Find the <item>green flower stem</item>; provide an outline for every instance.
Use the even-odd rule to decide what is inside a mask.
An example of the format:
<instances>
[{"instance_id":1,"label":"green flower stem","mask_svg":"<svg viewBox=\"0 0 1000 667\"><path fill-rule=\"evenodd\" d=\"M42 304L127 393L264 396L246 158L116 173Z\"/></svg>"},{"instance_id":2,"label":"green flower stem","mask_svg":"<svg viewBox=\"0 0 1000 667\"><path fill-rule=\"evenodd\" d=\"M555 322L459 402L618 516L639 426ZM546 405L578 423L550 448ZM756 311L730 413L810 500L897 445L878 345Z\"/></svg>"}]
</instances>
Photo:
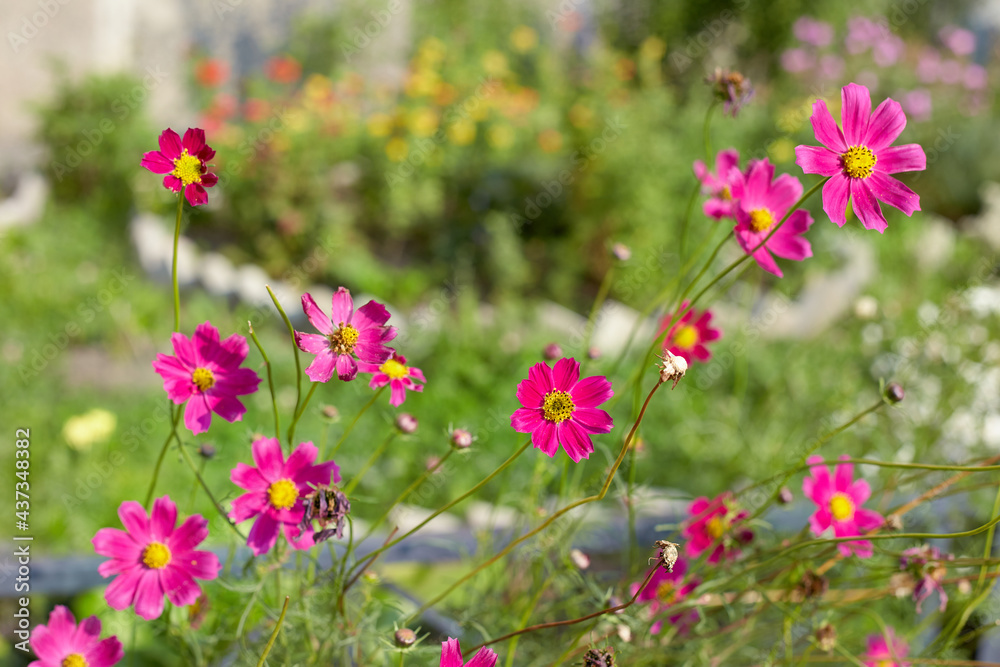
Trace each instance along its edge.
<instances>
[{"instance_id":1,"label":"green flower stem","mask_svg":"<svg viewBox=\"0 0 1000 667\"><path fill-rule=\"evenodd\" d=\"M289 604L290 597L285 595L285 599L281 613L273 631L257 664L257 667L263 667L267 656L270 652L277 638L286 615Z\"/></svg>"},{"instance_id":2,"label":"green flower stem","mask_svg":"<svg viewBox=\"0 0 1000 667\"><path fill-rule=\"evenodd\" d=\"M383 441L380 446L376 449L350 482L344 487L343 491L348 497L360 482L366 473L375 463L385 451L388 446L398 433L394 428L387 437Z\"/></svg>"},{"instance_id":3,"label":"green flower stem","mask_svg":"<svg viewBox=\"0 0 1000 667\"><path fill-rule=\"evenodd\" d=\"M254 330L251 322L248 322L249 332L252 339L260 353L265 363L269 388L271 396L275 428L275 436L280 445L281 434L279 412L277 404L274 384L272 374L272 368L269 360ZM289 447L291 447L291 441L289 441Z\"/></svg>"},{"instance_id":4,"label":"green flower stem","mask_svg":"<svg viewBox=\"0 0 1000 667\"><path fill-rule=\"evenodd\" d=\"M520 448L485 478L466 492L441 507L412 529L400 537L388 542L368 555L366 559L375 557L418 531L435 518L466 499L488 483L515 461L531 444L530 437ZM351 574L359 566L354 565Z\"/></svg>"},{"instance_id":5,"label":"green flower stem","mask_svg":"<svg viewBox=\"0 0 1000 667\"><path fill-rule=\"evenodd\" d=\"M180 232L182 220L184 198L183 189L178 195L178 199L173 245L172 270L172 283L174 306L174 332L179 332L180 328L180 303L179 288L177 272L178 250Z\"/></svg>"},{"instance_id":6,"label":"green flower stem","mask_svg":"<svg viewBox=\"0 0 1000 667\"><path fill-rule=\"evenodd\" d=\"M695 201L696 201L701 190L701 183L696 179L687 203L684 216L682 221L679 245L679 254L682 259L685 253L687 243L687 239L690 223L691 215Z\"/></svg>"},{"instance_id":7,"label":"green flower stem","mask_svg":"<svg viewBox=\"0 0 1000 667\"><path fill-rule=\"evenodd\" d=\"M227 514L215 497L207 485L187 451L178 438L179 449L183 458L189 467L210 500L227 525L245 542L246 538L229 518Z\"/></svg>"},{"instance_id":8,"label":"green flower stem","mask_svg":"<svg viewBox=\"0 0 1000 667\"><path fill-rule=\"evenodd\" d=\"M457 588L481 571L509 553L520 544L542 531L563 515L579 506L603 499L607 493L613 481L615 475L632 443L635 434L643 418L653 396L662 384L659 379L647 396L638 416L629 433L618 456L615 461L599 493L576 501L567 505L550 516L538 526L520 537L512 541L498 553L464 575L437 596L424 604L407 619L412 620L442 600Z\"/></svg>"},{"instance_id":9,"label":"green flower stem","mask_svg":"<svg viewBox=\"0 0 1000 667\"><path fill-rule=\"evenodd\" d=\"M348 436L352 431L362 416L368 411L385 389L385 386L381 386L372 397L359 411L340 437L329 458L334 458L342 445Z\"/></svg>"},{"instance_id":10,"label":"green flower stem","mask_svg":"<svg viewBox=\"0 0 1000 667\"><path fill-rule=\"evenodd\" d=\"M704 120L703 131L703 135L705 150L706 165L711 164L712 160L711 133L711 120L713 112L718 105L718 101L716 99L708 108Z\"/></svg>"},{"instance_id":11,"label":"green flower stem","mask_svg":"<svg viewBox=\"0 0 1000 667\"><path fill-rule=\"evenodd\" d=\"M294 444L294 435L297 424L304 413L316 390L320 383L315 382L311 382L310 389L301 405L297 407L297 411L294 416L288 432L288 441L291 448Z\"/></svg>"},{"instance_id":12,"label":"green flower stem","mask_svg":"<svg viewBox=\"0 0 1000 667\"><path fill-rule=\"evenodd\" d=\"M295 409L292 414L298 413L302 393L301 390L301 382L302 372L298 346L295 337L295 331L287 315L270 286L265 285L267 291L272 301L279 312L289 332L293 349L296 369L296 385L297 393ZM294 433L291 432L289 439L290 444Z\"/></svg>"},{"instance_id":13,"label":"green flower stem","mask_svg":"<svg viewBox=\"0 0 1000 667\"><path fill-rule=\"evenodd\" d=\"M362 543L369 538L380 524L388 517L392 510L425 481L428 477L439 469L447 460L455 450L450 448L435 466L427 469L398 496L379 518L370 524L368 531L359 543Z\"/></svg>"},{"instance_id":14,"label":"green flower stem","mask_svg":"<svg viewBox=\"0 0 1000 667\"><path fill-rule=\"evenodd\" d=\"M176 406L168 399L171 414L173 417L171 430L162 446L155 465L153 474L144 504L147 510L150 509L155 488L163 461L171 440L175 437L177 424L179 420L182 410L182 406Z\"/></svg>"},{"instance_id":15,"label":"green flower stem","mask_svg":"<svg viewBox=\"0 0 1000 667\"><path fill-rule=\"evenodd\" d=\"M581 355L583 360L581 363L581 375L584 366L589 358L588 353L590 342L595 326L596 316L606 300L611 286L612 278L615 272L615 267L613 263L605 274L600 285L594 301L585 327L583 340L581 348Z\"/></svg>"}]
</instances>

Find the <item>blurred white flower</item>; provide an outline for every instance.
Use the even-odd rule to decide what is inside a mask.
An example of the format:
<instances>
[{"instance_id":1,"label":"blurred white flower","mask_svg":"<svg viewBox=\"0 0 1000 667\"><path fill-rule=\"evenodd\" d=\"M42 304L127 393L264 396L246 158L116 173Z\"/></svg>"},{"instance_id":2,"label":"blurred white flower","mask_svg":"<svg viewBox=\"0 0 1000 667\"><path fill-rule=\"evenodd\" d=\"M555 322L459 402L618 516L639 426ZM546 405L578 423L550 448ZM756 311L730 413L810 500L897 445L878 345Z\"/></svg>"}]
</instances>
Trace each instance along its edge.
<instances>
[{"instance_id":1,"label":"blurred white flower","mask_svg":"<svg viewBox=\"0 0 1000 667\"><path fill-rule=\"evenodd\" d=\"M115 431L117 424L117 417L112 413L104 409L96 408L83 414L72 417L66 421L62 430L62 436L70 447L78 451L88 451L93 445L107 441Z\"/></svg>"}]
</instances>

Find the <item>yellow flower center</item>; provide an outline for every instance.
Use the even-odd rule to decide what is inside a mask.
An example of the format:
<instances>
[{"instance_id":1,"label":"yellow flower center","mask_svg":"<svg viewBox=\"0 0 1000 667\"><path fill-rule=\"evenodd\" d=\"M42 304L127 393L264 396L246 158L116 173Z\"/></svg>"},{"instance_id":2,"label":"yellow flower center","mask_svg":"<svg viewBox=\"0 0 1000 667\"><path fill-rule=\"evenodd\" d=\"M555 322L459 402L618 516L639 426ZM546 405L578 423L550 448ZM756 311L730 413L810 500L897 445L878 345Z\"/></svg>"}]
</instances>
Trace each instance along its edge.
<instances>
[{"instance_id":1,"label":"yellow flower center","mask_svg":"<svg viewBox=\"0 0 1000 667\"><path fill-rule=\"evenodd\" d=\"M669 581L664 581L657 587L656 594L657 598L665 605L671 605L676 601L677 595L677 590L673 582Z\"/></svg>"},{"instance_id":2,"label":"yellow flower center","mask_svg":"<svg viewBox=\"0 0 1000 667\"><path fill-rule=\"evenodd\" d=\"M726 523L722 516L716 515L707 521L706 526L706 530L712 538L718 540L726 531Z\"/></svg>"},{"instance_id":3,"label":"yellow flower center","mask_svg":"<svg viewBox=\"0 0 1000 667\"><path fill-rule=\"evenodd\" d=\"M338 329L328 336L330 349L337 354L352 354L359 335L359 331L351 325L341 323Z\"/></svg>"},{"instance_id":4,"label":"yellow flower center","mask_svg":"<svg viewBox=\"0 0 1000 667\"><path fill-rule=\"evenodd\" d=\"M73 653L66 656L61 663L61 667L89 667L89 664L85 658L79 653Z\"/></svg>"},{"instance_id":5,"label":"yellow flower center","mask_svg":"<svg viewBox=\"0 0 1000 667\"><path fill-rule=\"evenodd\" d=\"M158 542L152 542L144 549L142 559L144 564L151 569L162 569L170 563L171 559L171 552L167 546Z\"/></svg>"},{"instance_id":6,"label":"yellow flower center","mask_svg":"<svg viewBox=\"0 0 1000 667\"><path fill-rule=\"evenodd\" d=\"M181 180L184 186L194 183L200 183L202 179L202 168L203 164L200 158L194 155L189 154L187 149L183 149L182 154L174 160L175 169L170 174Z\"/></svg>"},{"instance_id":7,"label":"yellow flower center","mask_svg":"<svg viewBox=\"0 0 1000 667\"><path fill-rule=\"evenodd\" d=\"M774 219L769 210L761 208L750 211L750 225L754 232L763 232L769 229L774 223Z\"/></svg>"},{"instance_id":8,"label":"yellow flower center","mask_svg":"<svg viewBox=\"0 0 1000 667\"><path fill-rule=\"evenodd\" d=\"M673 338L673 342L674 346L684 349L689 349L693 347L698 343L699 337L697 329L694 326L688 325L679 329L675 334Z\"/></svg>"},{"instance_id":9,"label":"yellow flower center","mask_svg":"<svg viewBox=\"0 0 1000 667\"><path fill-rule=\"evenodd\" d=\"M544 398L543 410L545 419L551 422L558 423L570 418L575 410L575 406L569 393L564 391L550 391Z\"/></svg>"},{"instance_id":10,"label":"yellow flower center","mask_svg":"<svg viewBox=\"0 0 1000 667\"><path fill-rule=\"evenodd\" d=\"M889 659L884 659L877 663L878 667L896 667L896 663Z\"/></svg>"},{"instance_id":11,"label":"yellow flower center","mask_svg":"<svg viewBox=\"0 0 1000 667\"><path fill-rule=\"evenodd\" d=\"M835 520L840 521L849 519L853 516L855 508L853 501L844 493L835 493L830 500L830 510Z\"/></svg>"},{"instance_id":12,"label":"yellow flower center","mask_svg":"<svg viewBox=\"0 0 1000 667\"><path fill-rule=\"evenodd\" d=\"M720 196L722 200L728 201L732 200L732 195L729 187L727 186L723 188Z\"/></svg>"},{"instance_id":13,"label":"yellow flower center","mask_svg":"<svg viewBox=\"0 0 1000 667\"><path fill-rule=\"evenodd\" d=\"M380 366L380 371L392 379L401 379L407 377L409 374L409 367L394 359L390 358Z\"/></svg>"},{"instance_id":14,"label":"yellow flower center","mask_svg":"<svg viewBox=\"0 0 1000 667\"><path fill-rule=\"evenodd\" d=\"M215 383L215 379L213 373L207 368L200 367L195 369L192 375L192 380L201 392L204 392L213 387Z\"/></svg>"},{"instance_id":15,"label":"yellow flower center","mask_svg":"<svg viewBox=\"0 0 1000 667\"><path fill-rule=\"evenodd\" d=\"M841 160L844 171L850 178L866 178L870 176L877 161L877 157L872 150L864 146L859 145L850 147L847 151L841 155Z\"/></svg>"},{"instance_id":16,"label":"yellow flower center","mask_svg":"<svg viewBox=\"0 0 1000 667\"><path fill-rule=\"evenodd\" d=\"M299 495L297 488L291 480L287 479L283 479L271 484L268 489L269 499L271 505L277 509L288 509L294 505Z\"/></svg>"}]
</instances>

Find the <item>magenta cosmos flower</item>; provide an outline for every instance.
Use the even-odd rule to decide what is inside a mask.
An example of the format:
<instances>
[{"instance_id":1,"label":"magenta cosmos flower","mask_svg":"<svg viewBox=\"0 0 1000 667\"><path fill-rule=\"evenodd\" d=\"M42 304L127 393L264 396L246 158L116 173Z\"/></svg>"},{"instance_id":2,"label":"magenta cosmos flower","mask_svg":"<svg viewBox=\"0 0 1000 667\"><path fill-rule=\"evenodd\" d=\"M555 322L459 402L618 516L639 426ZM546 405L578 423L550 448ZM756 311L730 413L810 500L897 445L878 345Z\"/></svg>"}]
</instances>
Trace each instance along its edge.
<instances>
[{"instance_id":1,"label":"magenta cosmos flower","mask_svg":"<svg viewBox=\"0 0 1000 667\"><path fill-rule=\"evenodd\" d=\"M705 163L700 160L695 161L693 168L695 175L702 185L702 191L709 194L710 198L703 204L703 210L706 215L715 219L730 218L735 216L736 203L733 198L732 191L732 169L737 167L739 160L739 153L734 149L727 149L718 153L716 157L716 168L714 173L709 171Z\"/></svg>"},{"instance_id":2,"label":"magenta cosmos flower","mask_svg":"<svg viewBox=\"0 0 1000 667\"><path fill-rule=\"evenodd\" d=\"M216 554L195 549L208 536L208 521L200 515L191 515L177 528L177 507L167 496L154 500L151 517L136 501L122 502L118 514L126 530L102 527L92 540L96 552L112 559L101 564L98 570L103 577L118 575L109 585L104 597L112 608L121 611L134 604L136 613L147 621L159 617L164 609L164 595L176 606L192 605L202 593L195 579L215 580L221 567Z\"/></svg>"},{"instance_id":3,"label":"magenta cosmos flower","mask_svg":"<svg viewBox=\"0 0 1000 667\"><path fill-rule=\"evenodd\" d=\"M177 332L171 336L176 357L160 353L152 363L154 370L163 377L164 389L172 401L178 405L188 401L184 416L185 426L197 435L208 430L213 412L230 422L240 421L246 409L237 396L255 393L261 380L254 370L240 367L249 352L245 337L235 334L220 342L218 330L208 322L197 326L191 339Z\"/></svg>"},{"instance_id":4,"label":"magenta cosmos flower","mask_svg":"<svg viewBox=\"0 0 1000 667\"><path fill-rule=\"evenodd\" d=\"M809 212L801 209L794 210L785 222L768 238L773 226L781 220L802 195L803 188L799 180L788 174L783 174L774 180L774 166L766 159L751 162L746 175L734 170L733 197L740 200L736 212L735 236L741 247L765 270L779 277L784 276L770 253L783 258L799 261L812 256L811 245L802 236L812 224L813 220Z\"/></svg>"},{"instance_id":5,"label":"magenta cosmos flower","mask_svg":"<svg viewBox=\"0 0 1000 667\"><path fill-rule=\"evenodd\" d=\"M893 628L887 628L888 642L882 634L868 636L867 644L867 653L863 656L865 667L909 667L911 663L903 660L908 654L908 644L896 636Z\"/></svg>"},{"instance_id":6,"label":"magenta cosmos flower","mask_svg":"<svg viewBox=\"0 0 1000 667\"><path fill-rule=\"evenodd\" d=\"M675 563L671 572L659 566L653 576L637 598L638 602L647 602L650 616L654 618L659 615L661 611L666 610L687 598L700 582L696 580L685 581L688 565L685 559L679 558ZM698 613L694 608L678 614L671 615L666 619L673 625L678 626L683 631L698 621ZM657 620L650 629L650 634L657 634L662 630L663 620ZM635 582L629 590L634 597L640 584Z\"/></svg>"},{"instance_id":7,"label":"magenta cosmos flower","mask_svg":"<svg viewBox=\"0 0 1000 667\"><path fill-rule=\"evenodd\" d=\"M230 481L249 492L234 499L229 517L237 523L257 517L248 536L248 544L256 556L266 553L276 544L279 532L283 531L288 542L294 549L308 549L314 545L313 534L302 530L300 526L305 510L303 499L317 487L340 481L339 467L332 461L313 466L319 450L310 442L301 443L285 461L279 441L273 438L260 438L252 444L252 455L257 468L239 462L231 472Z\"/></svg>"},{"instance_id":8,"label":"magenta cosmos flower","mask_svg":"<svg viewBox=\"0 0 1000 667\"><path fill-rule=\"evenodd\" d=\"M913 594L916 612L921 614L922 602L937 590L939 597L939 611L944 612L947 606L948 598L946 591L940 582L948 572L943 563L947 560L953 560L954 556L949 554L945 559L938 548L926 544L921 546L903 550L900 561L900 568L911 575L915 581Z\"/></svg>"},{"instance_id":9,"label":"magenta cosmos flower","mask_svg":"<svg viewBox=\"0 0 1000 667\"><path fill-rule=\"evenodd\" d=\"M205 131L197 128L189 128L182 139L169 127L159 137L160 151L153 151L145 153L141 161L142 166L154 173L166 175L163 181L164 187L174 192L179 192L183 189L185 197L192 207L207 203L208 197L205 188L215 186L219 178L213 173L208 172L208 162L215 155L215 151L205 143Z\"/></svg>"},{"instance_id":10,"label":"magenta cosmos flower","mask_svg":"<svg viewBox=\"0 0 1000 667\"><path fill-rule=\"evenodd\" d=\"M721 330L711 328L712 313L708 310L699 311L693 309L688 311L672 325L663 342L663 347L675 356L682 356L690 365L694 359L703 362L708 361L712 356L705 344L721 338ZM675 315L668 315L662 319L658 335L661 335ZM687 308L689 302L684 301L679 309L683 312Z\"/></svg>"},{"instance_id":11,"label":"magenta cosmos flower","mask_svg":"<svg viewBox=\"0 0 1000 667\"><path fill-rule=\"evenodd\" d=\"M597 407L614 396L611 384L605 376L594 376L579 380L580 364L574 358L563 358L556 362L552 369L544 362L536 364L529 369L529 378L520 382L517 389L517 397L523 407L516 410L511 417L511 425L517 432L531 433L533 445L552 457L560 445L574 462L588 458L593 449L590 434L607 433L613 429L613 421L609 414Z\"/></svg>"},{"instance_id":12,"label":"magenta cosmos flower","mask_svg":"<svg viewBox=\"0 0 1000 667\"><path fill-rule=\"evenodd\" d=\"M416 382L426 383L426 379L419 368L406 365L406 358L393 350L391 357L381 364L370 364L363 361L359 364L360 372L375 374L368 385L373 389L389 385L391 389L390 404L395 407L400 406L405 400L407 390L419 392L423 391L424 387Z\"/></svg>"},{"instance_id":13,"label":"magenta cosmos flower","mask_svg":"<svg viewBox=\"0 0 1000 667\"><path fill-rule=\"evenodd\" d=\"M439 667L494 667L498 658L497 654L489 648L483 647L476 654L468 663L463 663L463 658L458 639L449 638L447 641L442 643L442 652Z\"/></svg>"},{"instance_id":14,"label":"magenta cosmos flower","mask_svg":"<svg viewBox=\"0 0 1000 667\"><path fill-rule=\"evenodd\" d=\"M38 625L33 629L30 641L32 649L39 659L29 663L29 667L111 667L123 658L124 652L120 641L114 636L100 640L101 622L96 616L89 617L78 626L72 613L64 606L58 604L50 614L48 625Z\"/></svg>"},{"instance_id":15,"label":"magenta cosmos flower","mask_svg":"<svg viewBox=\"0 0 1000 667\"><path fill-rule=\"evenodd\" d=\"M753 532L739 525L748 517L747 511L733 508L732 493L726 492L711 500L706 497L697 497L689 507L690 519L683 524L682 535L686 538L685 549L689 557L695 558L707 550L712 549L706 562L717 563L724 558L728 560L736 558L741 553L741 546L750 542L753 538Z\"/></svg>"},{"instance_id":16,"label":"magenta cosmos flower","mask_svg":"<svg viewBox=\"0 0 1000 667\"><path fill-rule=\"evenodd\" d=\"M832 221L842 227L846 222L846 210L849 198L853 203L853 208L866 229L874 229L882 233L888 226L878 201L899 209L908 216L920 209L919 196L890 174L911 171L920 171L926 169L926 155L918 143L890 147L906 126L906 117L899 103L889 98L883 101L872 114L870 93L867 87L852 83L842 88L842 110L843 132L836 124L823 99L814 101L811 119L816 138L823 146L796 146L796 162L804 171L830 177L823 187L823 208Z\"/></svg>"},{"instance_id":17,"label":"magenta cosmos flower","mask_svg":"<svg viewBox=\"0 0 1000 667\"><path fill-rule=\"evenodd\" d=\"M822 461L822 457L813 456L806 461L812 466L810 475L803 480L803 493L817 505L817 510L809 519L810 527L814 535L819 536L832 526L836 538L857 536L881 526L885 520L878 512L861 508L871 495L869 484L863 479L853 480L853 464L839 463L832 479L826 466L815 465ZM838 549L845 556L850 556L852 552L862 558L867 558L873 555L872 543L866 539L838 543ZM850 457L843 455L842 459Z\"/></svg>"},{"instance_id":18,"label":"magenta cosmos flower","mask_svg":"<svg viewBox=\"0 0 1000 667\"><path fill-rule=\"evenodd\" d=\"M392 350L385 345L396 336L396 328L384 325L391 316L384 306L372 300L355 311L350 291L340 286L332 298L331 317L327 317L317 305L311 295L307 293L302 296L302 307L309 321L323 335L295 332L296 343L303 351L317 355L305 372L313 382L326 382L330 380L335 369L340 380L349 381L357 376L358 367L355 357L365 363L381 365L391 356Z\"/></svg>"}]
</instances>

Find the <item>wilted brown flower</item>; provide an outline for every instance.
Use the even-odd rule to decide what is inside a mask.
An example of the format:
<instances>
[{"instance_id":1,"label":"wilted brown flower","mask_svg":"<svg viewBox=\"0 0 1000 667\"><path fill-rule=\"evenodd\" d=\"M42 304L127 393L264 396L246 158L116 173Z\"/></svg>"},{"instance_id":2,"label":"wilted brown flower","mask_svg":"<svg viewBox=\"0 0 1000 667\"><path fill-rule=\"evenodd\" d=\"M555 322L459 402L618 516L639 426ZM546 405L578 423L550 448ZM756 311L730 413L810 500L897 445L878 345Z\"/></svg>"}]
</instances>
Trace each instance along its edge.
<instances>
[{"instance_id":1,"label":"wilted brown flower","mask_svg":"<svg viewBox=\"0 0 1000 667\"><path fill-rule=\"evenodd\" d=\"M712 86L715 97L724 104L724 112L734 118L740 109L753 97L754 91L749 80L737 71L731 71L717 68L712 76L706 77L706 82Z\"/></svg>"},{"instance_id":2,"label":"wilted brown flower","mask_svg":"<svg viewBox=\"0 0 1000 667\"><path fill-rule=\"evenodd\" d=\"M583 663L584 667L613 667L616 665L614 647L608 646L602 649L592 648L585 654Z\"/></svg>"}]
</instances>

